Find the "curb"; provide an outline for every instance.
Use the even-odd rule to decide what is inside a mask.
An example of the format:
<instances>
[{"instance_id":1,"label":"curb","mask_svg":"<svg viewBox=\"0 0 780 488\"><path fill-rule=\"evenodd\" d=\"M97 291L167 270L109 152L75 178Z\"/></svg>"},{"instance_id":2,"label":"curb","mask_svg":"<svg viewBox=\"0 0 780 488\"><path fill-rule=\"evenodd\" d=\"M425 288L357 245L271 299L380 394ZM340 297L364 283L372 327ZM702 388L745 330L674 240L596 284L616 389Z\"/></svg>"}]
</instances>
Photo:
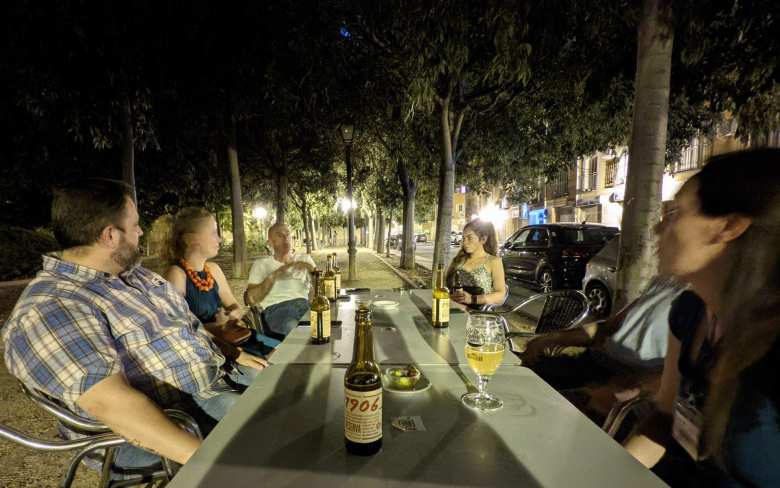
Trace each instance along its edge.
<instances>
[{"instance_id":1,"label":"curb","mask_svg":"<svg viewBox=\"0 0 780 488\"><path fill-rule=\"evenodd\" d=\"M429 271L429 272L433 272L432 269L432 263L430 266L427 264L423 264L422 262L418 261L416 255L415 257L415 265L425 269ZM400 258L401 254L400 253L392 252L393 255L396 256Z\"/></svg>"},{"instance_id":2,"label":"curb","mask_svg":"<svg viewBox=\"0 0 780 488\"><path fill-rule=\"evenodd\" d=\"M387 266L394 273L400 278L408 285L413 288L416 289L420 288L418 284L413 282L407 277L399 271L392 265L385 260L382 256L374 252L374 256Z\"/></svg>"}]
</instances>

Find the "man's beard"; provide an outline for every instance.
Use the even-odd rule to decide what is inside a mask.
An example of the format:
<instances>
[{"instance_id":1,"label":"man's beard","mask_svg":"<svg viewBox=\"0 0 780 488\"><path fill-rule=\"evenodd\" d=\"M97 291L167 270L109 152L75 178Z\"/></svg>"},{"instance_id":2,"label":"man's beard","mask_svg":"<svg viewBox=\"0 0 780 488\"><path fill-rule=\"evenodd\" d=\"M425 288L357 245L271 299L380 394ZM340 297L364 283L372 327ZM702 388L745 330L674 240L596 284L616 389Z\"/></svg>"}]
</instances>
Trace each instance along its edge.
<instances>
[{"instance_id":1,"label":"man's beard","mask_svg":"<svg viewBox=\"0 0 780 488\"><path fill-rule=\"evenodd\" d=\"M120 247L112 253L111 258L116 263L125 271L129 270L139 264L141 259L141 253L137 246L135 247L128 244L123 237Z\"/></svg>"}]
</instances>

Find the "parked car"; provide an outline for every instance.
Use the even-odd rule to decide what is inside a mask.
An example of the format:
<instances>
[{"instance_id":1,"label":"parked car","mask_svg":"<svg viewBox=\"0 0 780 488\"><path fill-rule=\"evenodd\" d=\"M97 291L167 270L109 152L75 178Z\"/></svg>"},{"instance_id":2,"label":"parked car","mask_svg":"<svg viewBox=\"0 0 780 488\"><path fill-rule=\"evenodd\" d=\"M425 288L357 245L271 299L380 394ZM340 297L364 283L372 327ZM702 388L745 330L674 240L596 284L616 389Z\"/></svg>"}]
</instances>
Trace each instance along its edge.
<instances>
[{"instance_id":1,"label":"parked car","mask_svg":"<svg viewBox=\"0 0 780 488\"><path fill-rule=\"evenodd\" d=\"M417 234L415 239L417 243L418 242L426 243L428 239L426 234Z\"/></svg>"},{"instance_id":2,"label":"parked car","mask_svg":"<svg viewBox=\"0 0 780 488\"><path fill-rule=\"evenodd\" d=\"M451 245L460 245L462 242L462 232L460 231L452 231L451 233L451 237L450 242L451 240Z\"/></svg>"},{"instance_id":3,"label":"parked car","mask_svg":"<svg viewBox=\"0 0 780 488\"><path fill-rule=\"evenodd\" d=\"M592 316L599 318L604 318L610 315L616 282L616 273L618 261L619 238L613 238L587 263L585 275L582 283L584 293L589 297Z\"/></svg>"},{"instance_id":4,"label":"parked car","mask_svg":"<svg viewBox=\"0 0 780 488\"><path fill-rule=\"evenodd\" d=\"M545 292L560 288L577 288L581 286L587 262L611 239L620 233L618 228L592 224L568 224L561 223L528 226L520 229L504 242L500 252L507 277L535 284Z\"/></svg>"}]
</instances>

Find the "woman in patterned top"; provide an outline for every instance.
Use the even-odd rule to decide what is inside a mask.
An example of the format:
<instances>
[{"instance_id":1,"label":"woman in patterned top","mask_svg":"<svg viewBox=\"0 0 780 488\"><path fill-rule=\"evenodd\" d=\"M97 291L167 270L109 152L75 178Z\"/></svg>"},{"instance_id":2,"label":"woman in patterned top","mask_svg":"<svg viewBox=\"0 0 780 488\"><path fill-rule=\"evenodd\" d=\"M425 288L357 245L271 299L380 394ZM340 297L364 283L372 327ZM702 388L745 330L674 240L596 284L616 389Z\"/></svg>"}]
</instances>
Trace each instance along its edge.
<instances>
[{"instance_id":1,"label":"woman in patterned top","mask_svg":"<svg viewBox=\"0 0 780 488\"><path fill-rule=\"evenodd\" d=\"M462 247L448 268L446 279L447 283L451 290L451 297L455 302L473 307L489 304L503 304L506 293L505 275L502 261L497 255L497 241L495 229L490 222L476 219L464 225Z\"/></svg>"}]
</instances>

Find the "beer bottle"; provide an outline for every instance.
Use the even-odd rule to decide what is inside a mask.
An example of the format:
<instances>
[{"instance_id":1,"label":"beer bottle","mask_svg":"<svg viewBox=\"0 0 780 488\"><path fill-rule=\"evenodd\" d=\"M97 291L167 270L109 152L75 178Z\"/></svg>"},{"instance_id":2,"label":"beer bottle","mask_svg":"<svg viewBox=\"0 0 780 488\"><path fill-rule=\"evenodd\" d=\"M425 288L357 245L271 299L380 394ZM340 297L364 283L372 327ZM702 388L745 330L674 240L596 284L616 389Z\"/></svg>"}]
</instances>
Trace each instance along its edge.
<instances>
[{"instance_id":1,"label":"beer bottle","mask_svg":"<svg viewBox=\"0 0 780 488\"><path fill-rule=\"evenodd\" d=\"M314 287L314 295L311 302L310 313L311 337L312 343L317 344L324 344L330 342L331 328L331 315L330 304L328 300L322 293L322 273L319 269L312 272Z\"/></svg>"},{"instance_id":2,"label":"beer bottle","mask_svg":"<svg viewBox=\"0 0 780 488\"><path fill-rule=\"evenodd\" d=\"M328 254L326 269L323 280L324 284L324 294L328 300L335 301L337 297L336 292L335 274L333 270L333 256Z\"/></svg>"},{"instance_id":3,"label":"beer bottle","mask_svg":"<svg viewBox=\"0 0 780 488\"><path fill-rule=\"evenodd\" d=\"M370 312L367 308L359 308L356 312L356 330L352 361L345 374L344 380L345 396L345 446L348 452L357 455L366 456L376 454L382 446L382 386L380 370L374 359L373 352L372 326Z\"/></svg>"},{"instance_id":4,"label":"beer bottle","mask_svg":"<svg viewBox=\"0 0 780 488\"><path fill-rule=\"evenodd\" d=\"M435 285L432 294L433 298L432 303L432 325L437 328L444 328L449 326L449 319L450 297L449 291L444 282L444 266L440 263L437 267L435 279Z\"/></svg>"},{"instance_id":5,"label":"beer bottle","mask_svg":"<svg viewBox=\"0 0 780 488\"><path fill-rule=\"evenodd\" d=\"M332 252L333 262L333 269L335 277L335 281L336 295L338 296L340 293L342 277L342 274L338 265L337 254Z\"/></svg>"}]
</instances>

